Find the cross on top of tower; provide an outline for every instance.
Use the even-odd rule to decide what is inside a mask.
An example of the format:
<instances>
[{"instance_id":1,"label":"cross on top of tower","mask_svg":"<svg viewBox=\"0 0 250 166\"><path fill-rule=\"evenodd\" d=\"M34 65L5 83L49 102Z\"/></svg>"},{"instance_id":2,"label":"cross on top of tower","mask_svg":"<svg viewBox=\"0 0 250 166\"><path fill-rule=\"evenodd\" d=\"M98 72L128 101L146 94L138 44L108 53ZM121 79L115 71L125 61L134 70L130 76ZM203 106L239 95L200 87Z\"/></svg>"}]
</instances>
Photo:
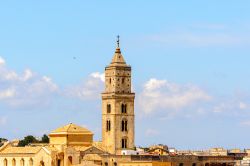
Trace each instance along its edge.
<instances>
[{"instance_id":1,"label":"cross on top of tower","mask_svg":"<svg viewBox=\"0 0 250 166\"><path fill-rule=\"evenodd\" d=\"M118 34L117 39L117 46L119 49L119 44L120 40L119 42L120 36Z\"/></svg>"}]
</instances>

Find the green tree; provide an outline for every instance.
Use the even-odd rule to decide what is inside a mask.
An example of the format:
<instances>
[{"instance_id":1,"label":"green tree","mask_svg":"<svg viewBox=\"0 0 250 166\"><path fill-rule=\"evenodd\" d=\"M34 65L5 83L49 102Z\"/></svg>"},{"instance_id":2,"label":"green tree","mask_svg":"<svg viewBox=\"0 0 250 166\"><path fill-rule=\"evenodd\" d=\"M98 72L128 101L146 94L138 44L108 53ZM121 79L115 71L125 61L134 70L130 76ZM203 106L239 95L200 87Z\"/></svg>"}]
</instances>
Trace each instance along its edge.
<instances>
[{"instance_id":1,"label":"green tree","mask_svg":"<svg viewBox=\"0 0 250 166\"><path fill-rule=\"evenodd\" d=\"M49 143L49 138L45 133L41 139L41 143Z\"/></svg>"},{"instance_id":2,"label":"green tree","mask_svg":"<svg viewBox=\"0 0 250 166\"><path fill-rule=\"evenodd\" d=\"M4 142L9 141L5 138L0 138L0 142Z\"/></svg>"},{"instance_id":3,"label":"green tree","mask_svg":"<svg viewBox=\"0 0 250 166\"><path fill-rule=\"evenodd\" d=\"M30 135L27 136L23 138L25 139L19 141L18 146L23 147L31 143L35 143L39 142L34 136Z\"/></svg>"},{"instance_id":4,"label":"green tree","mask_svg":"<svg viewBox=\"0 0 250 166\"><path fill-rule=\"evenodd\" d=\"M4 142L8 141L8 140L4 138L0 138L0 148L4 143Z\"/></svg>"}]
</instances>

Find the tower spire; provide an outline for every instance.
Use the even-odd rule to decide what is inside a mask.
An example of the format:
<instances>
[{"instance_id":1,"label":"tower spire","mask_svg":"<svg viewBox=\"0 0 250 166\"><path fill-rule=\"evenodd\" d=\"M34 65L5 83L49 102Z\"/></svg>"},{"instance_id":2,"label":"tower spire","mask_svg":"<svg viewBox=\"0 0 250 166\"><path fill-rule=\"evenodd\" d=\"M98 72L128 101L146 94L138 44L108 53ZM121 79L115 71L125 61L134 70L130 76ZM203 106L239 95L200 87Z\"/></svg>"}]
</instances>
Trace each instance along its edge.
<instances>
[{"instance_id":1,"label":"tower spire","mask_svg":"<svg viewBox=\"0 0 250 166\"><path fill-rule=\"evenodd\" d=\"M121 36L117 35L117 48L119 48L119 43L120 45L119 41L120 43L120 37Z\"/></svg>"},{"instance_id":2,"label":"tower spire","mask_svg":"<svg viewBox=\"0 0 250 166\"><path fill-rule=\"evenodd\" d=\"M120 46L120 37L121 36L117 35L117 41L116 39L117 45L114 56L113 57L110 65L115 66L127 66L125 61L121 53Z\"/></svg>"}]
</instances>

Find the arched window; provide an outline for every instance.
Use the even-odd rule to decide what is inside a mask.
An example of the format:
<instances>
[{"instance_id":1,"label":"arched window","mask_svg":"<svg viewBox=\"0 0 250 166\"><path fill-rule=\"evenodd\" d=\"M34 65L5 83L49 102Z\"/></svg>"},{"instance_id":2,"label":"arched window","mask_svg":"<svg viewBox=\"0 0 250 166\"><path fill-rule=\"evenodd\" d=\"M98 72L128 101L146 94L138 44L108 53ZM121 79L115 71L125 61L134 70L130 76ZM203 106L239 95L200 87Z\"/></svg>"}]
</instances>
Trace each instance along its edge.
<instances>
[{"instance_id":1,"label":"arched window","mask_svg":"<svg viewBox=\"0 0 250 166\"><path fill-rule=\"evenodd\" d=\"M8 160L6 159L4 159L4 166L8 166Z\"/></svg>"},{"instance_id":2,"label":"arched window","mask_svg":"<svg viewBox=\"0 0 250 166\"><path fill-rule=\"evenodd\" d=\"M57 160L57 166L60 166L61 164L61 160L59 160L61 159Z\"/></svg>"},{"instance_id":3,"label":"arched window","mask_svg":"<svg viewBox=\"0 0 250 166\"><path fill-rule=\"evenodd\" d=\"M111 79L110 77L109 82L111 85Z\"/></svg>"},{"instance_id":4,"label":"arched window","mask_svg":"<svg viewBox=\"0 0 250 166\"><path fill-rule=\"evenodd\" d=\"M44 161L40 161L40 166L45 166L45 165Z\"/></svg>"},{"instance_id":5,"label":"arched window","mask_svg":"<svg viewBox=\"0 0 250 166\"><path fill-rule=\"evenodd\" d=\"M117 164L118 163L114 162L114 166L117 166Z\"/></svg>"},{"instance_id":6,"label":"arched window","mask_svg":"<svg viewBox=\"0 0 250 166\"><path fill-rule=\"evenodd\" d=\"M125 80L126 79L122 78L122 84L124 84Z\"/></svg>"},{"instance_id":7,"label":"arched window","mask_svg":"<svg viewBox=\"0 0 250 166\"><path fill-rule=\"evenodd\" d=\"M127 113L127 105L125 103L124 108L124 113Z\"/></svg>"},{"instance_id":8,"label":"arched window","mask_svg":"<svg viewBox=\"0 0 250 166\"><path fill-rule=\"evenodd\" d=\"M128 126L127 128L128 124L128 121L126 119L125 124L125 131L128 131Z\"/></svg>"},{"instance_id":9,"label":"arched window","mask_svg":"<svg viewBox=\"0 0 250 166\"><path fill-rule=\"evenodd\" d=\"M123 113L127 113L127 105L126 104L122 104L121 107L121 112Z\"/></svg>"},{"instance_id":10,"label":"arched window","mask_svg":"<svg viewBox=\"0 0 250 166\"><path fill-rule=\"evenodd\" d=\"M105 162L105 166L108 166L108 164L109 163Z\"/></svg>"},{"instance_id":11,"label":"arched window","mask_svg":"<svg viewBox=\"0 0 250 166\"><path fill-rule=\"evenodd\" d=\"M107 113L110 113L111 111L111 104L107 104Z\"/></svg>"},{"instance_id":12,"label":"arched window","mask_svg":"<svg viewBox=\"0 0 250 166\"><path fill-rule=\"evenodd\" d=\"M124 104L122 104L121 107L121 113L123 113L124 109Z\"/></svg>"},{"instance_id":13,"label":"arched window","mask_svg":"<svg viewBox=\"0 0 250 166\"><path fill-rule=\"evenodd\" d=\"M122 120L121 128L122 126L121 131L124 131L124 120Z\"/></svg>"},{"instance_id":14,"label":"arched window","mask_svg":"<svg viewBox=\"0 0 250 166\"><path fill-rule=\"evenodd\" d=\"M123 121L122 119L121 127L121 131L124 131L122 132L127 131L128 131L128 126L127 128L128 123L126 119L124 119Z\"/></svg>"},{"instance_id":15,"label":"arched window","mask_svg":"<svg viewBox=\"0 0 250 166\"><path fill-rule=\"evenodd\" d=\"M110 131L111 129L111 124L110 120L107 120L106 123L106 131Z\"/></svg>"},{"instance_id":16,"label":"arched window","mask_svg":"<svg viewBox=\"0 0 250 166\"><path fill-rule=\"evenodd\" d=\"M127 138L123 138L122 141L122 148L126 149L127 147Z\"/></svg>"},{"instance_id":17,"label":"arched window","mask_svg":"<svg viewBox=\"0 0 250 166\"><path fill-rule=\"evenodd\" d=\"M29 161L29 166L33 166L33 159L31 157Z\"/></svg>"},{"instance_id":18,"label":"arched window","mask_svg":"<svg viewBox=\"0 0 250 166\"><path fill-rule=\"evenodd\" d=\"M16 161L13 157L12 162L12 166L16 166Z\"/></svg>"},{"instance_id":19,"label":"arched window","mask_svg":"<svg viewBox=\"0 0 250 166\"><path fill-rule=\"evenodd\" d=\"M20 160L20 166L24 166L25 164L25 162L23 158Z\"/></svg>"}]
</instances>

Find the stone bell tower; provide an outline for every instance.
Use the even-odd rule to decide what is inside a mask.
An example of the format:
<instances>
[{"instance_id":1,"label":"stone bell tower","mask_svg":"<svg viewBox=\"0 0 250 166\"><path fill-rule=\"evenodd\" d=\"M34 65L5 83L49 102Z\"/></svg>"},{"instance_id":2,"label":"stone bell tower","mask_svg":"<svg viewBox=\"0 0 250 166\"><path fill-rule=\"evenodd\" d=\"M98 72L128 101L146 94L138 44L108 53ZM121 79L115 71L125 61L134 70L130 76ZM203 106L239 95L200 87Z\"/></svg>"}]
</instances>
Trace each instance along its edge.
<instances>
[{"instance_id":1,"label":"stone bell tower","mask_svg":"<svg viewBox=\"0 0 250 166\"><path fill-rule=\"evenodd\" d=\"M102 140L103 146L109 153L114 154L121 154L122 150L134 150L134 102L135 94L131 92L131 66L127 65L121 53L119 45L119 37L118 35L117 46L113 58L111 62L105 69L105 90L102 94Z\"/></svg>"}]
</instances>

